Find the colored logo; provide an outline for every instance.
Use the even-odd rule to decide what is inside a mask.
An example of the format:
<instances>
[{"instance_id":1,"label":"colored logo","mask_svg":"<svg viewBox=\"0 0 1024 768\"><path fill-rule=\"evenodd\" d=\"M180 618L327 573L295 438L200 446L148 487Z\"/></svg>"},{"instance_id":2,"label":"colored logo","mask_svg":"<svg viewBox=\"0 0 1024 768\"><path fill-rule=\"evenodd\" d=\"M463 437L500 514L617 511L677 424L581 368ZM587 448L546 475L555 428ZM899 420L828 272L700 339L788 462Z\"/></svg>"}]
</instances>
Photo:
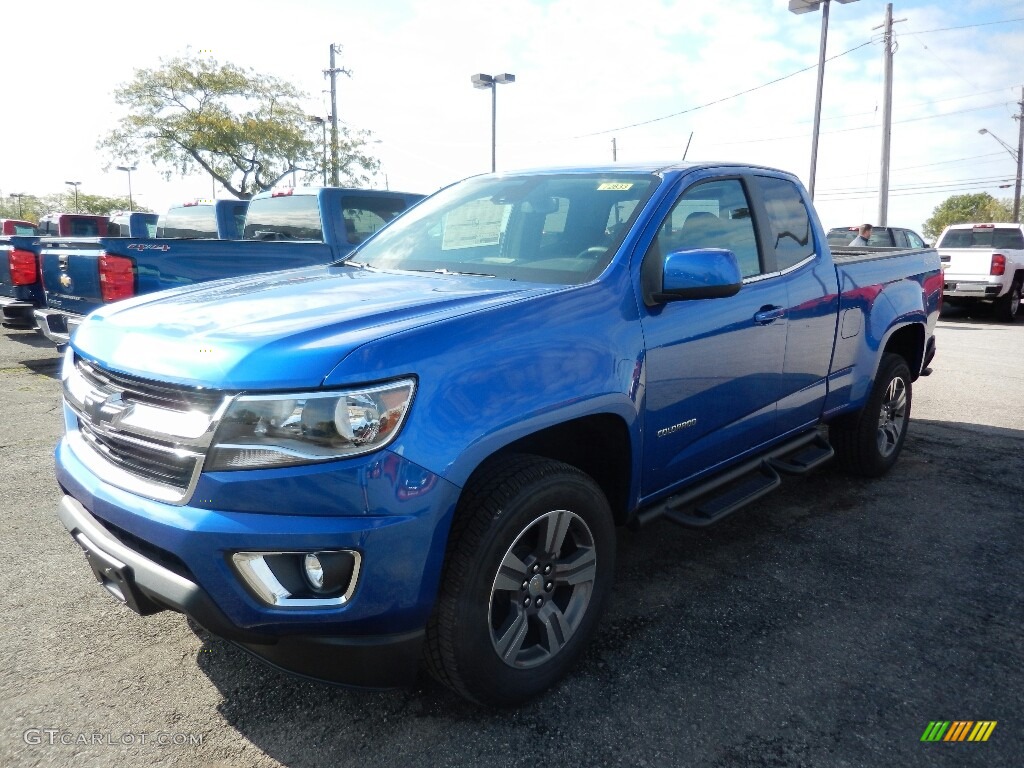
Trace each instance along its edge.
<instances>
[{"instance_id":1,"label":"colored logo","mask_svg":"<svg viewBox=\"0 0 1024 768\"><path fill-rule=\"evenodd\" d=\"M920 740L924 742L946 741L955 742L969 741L973 742L988 741L998 721L930 721Z\"/></svg>"}]
</instances>

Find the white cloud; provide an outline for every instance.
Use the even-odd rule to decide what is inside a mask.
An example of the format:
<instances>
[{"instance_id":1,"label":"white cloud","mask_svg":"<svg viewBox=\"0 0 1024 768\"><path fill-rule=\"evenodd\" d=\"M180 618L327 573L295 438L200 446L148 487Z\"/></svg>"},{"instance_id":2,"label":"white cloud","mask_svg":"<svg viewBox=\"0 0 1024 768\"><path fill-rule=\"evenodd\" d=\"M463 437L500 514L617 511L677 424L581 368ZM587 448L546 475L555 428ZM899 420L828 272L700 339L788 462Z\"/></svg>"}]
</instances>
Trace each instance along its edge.
<instances>
[{"instance_id":1,"label":"white cloud","mask_svg":"<svg viewBox=\"0 0 1024 768\"><path fill-rule=\"evenodd\" d=\"M786 0L631 0L488 0L448 0L444 3L258 0L242 5L179 0L172 5L133 5L133 25L110 21L124 18L125 5L102 0L84 5L63 0L47 4L46 30L38 28L42 16L24 4L5 10L5 76L14 74L24 98L6 104L0 127L0 191L53 192L68 179L83 180L82 191L115 194L127 188L123 173L104 173L95 140L117 120L111 91L137 68L155 66L160 58L208 48L217 57L290 80L310 93L310 112L325 114L324 77L330 42L344 44L340 63L354 74L339 80L339 114L345 122L374 131L391 188L428 192L466 175L490 170L490 94L470 87L473 72L513 72L518 82L498 88L498 168L611 161L611 137L616 137L621 161L680 158L692 130L691 159L736 160L783 167L807 180L815 81L814 69L717 105L643 126L576 138L679 112L779 78L816 63L821 14L790 15ZM1024 50L1024 23L1004 24L917 35L910 32L1024 17L1024 0L973 0L952 4L914 0L896 3L898 51L895 59L889 222L918 229L938 202L957 191L987 191L1007 198L1013 191L966 181L923 195L925 184L1014 176L1012 161L980 126L1015 144L1014 84L1020 85L1020 51ZM819 209L826 227L877 219L883 55L877 42L827 63L817 181ZM885 1L861 0L848 4L832 3L828 51L831 56L878 37ZM141 201L160 211L173 201L211 194L208 178L167 181L146 166L132 176Z\"/></svg>"}]
</instances>

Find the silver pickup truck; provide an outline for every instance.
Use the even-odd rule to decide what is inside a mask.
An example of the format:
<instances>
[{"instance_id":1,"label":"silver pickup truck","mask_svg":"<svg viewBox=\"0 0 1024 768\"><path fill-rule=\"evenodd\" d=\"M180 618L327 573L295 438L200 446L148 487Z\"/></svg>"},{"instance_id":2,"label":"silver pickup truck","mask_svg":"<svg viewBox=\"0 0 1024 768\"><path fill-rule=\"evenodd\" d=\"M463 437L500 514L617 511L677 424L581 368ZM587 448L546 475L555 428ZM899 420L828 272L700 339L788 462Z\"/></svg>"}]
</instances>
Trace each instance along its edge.
<instances>
[{"instance_id":1,"label":"silver pickup truck","mask_svg":"<svg viewBox=\"0 0 1024 768\"><path fill-rule=\"evenodd\" d=\"M1013 323L1019 313L1024 273L1024 225L1011 223L966 223L948 226L943 232L937 244L943 270L943 295L945 303L951 306L964 306L983 301L992 302L997 319Z\"/></svg>"}]
</instances>

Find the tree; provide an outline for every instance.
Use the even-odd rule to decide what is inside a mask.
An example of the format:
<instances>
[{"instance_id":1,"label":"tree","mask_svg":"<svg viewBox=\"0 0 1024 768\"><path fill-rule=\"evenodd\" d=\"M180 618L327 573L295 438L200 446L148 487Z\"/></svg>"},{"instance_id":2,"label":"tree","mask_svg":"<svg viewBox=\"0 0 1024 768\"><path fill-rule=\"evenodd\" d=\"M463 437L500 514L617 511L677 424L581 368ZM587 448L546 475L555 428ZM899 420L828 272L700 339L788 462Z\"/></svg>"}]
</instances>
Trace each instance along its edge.
<instances>
[{"instance_id":1,"label":"tree","mask_svg":"<svg viewBox=\"0 0 1024 768\"><path fill-rule=\"evenodd\" d=\"M0 198L0 218L18 218L36 223L46 214L57 212L71 213L75 211L75 199L74 192L61 192L39 196L27 194L21 198L21 216L17 199ZM78 193L78 212L85 214L109 215L119 211L129 211L129 201L127 197L111 197ZM144 212L150 212L149 208L135 204L134 210Z\"/></svg>"},{"instance_id":2,"label":"tree","mask_svg":"<svg viewBox=\"0 0 1024 768\"><path fill-rule=\"evenodd\" d=\"M115 101L129 109L116 128L98 142L98 147L107 151L115 161L133 162L139 154L148 156L155 166L163 168L167 179L175 173L185 176L198 168L208 173L236 197L247 198L256 192L269 189L291 173L301 173L306 180L315 179L323 169L323 145L321 131L300 103L307 96L288 82L210 58L179 58L163 61L157 69L137 69L133 80L115 90ZM341 167L348 182L363 183L379 168L379 162L366 152L367 131L339 131Z\"/></svg>"},{"instance_id":3,"label":"tree","mask_svg":"<svg viewBox=\"0 0 1024 768\"><path fill-rule=\"evenodd\" d=\"M998 200L987 193L952 195L936 207L931 217L924 223L922 232L926 239L935 241L947 225L976 222L1012 222L1012 204L1007 200Z\"/></svg>"}]
</instances>

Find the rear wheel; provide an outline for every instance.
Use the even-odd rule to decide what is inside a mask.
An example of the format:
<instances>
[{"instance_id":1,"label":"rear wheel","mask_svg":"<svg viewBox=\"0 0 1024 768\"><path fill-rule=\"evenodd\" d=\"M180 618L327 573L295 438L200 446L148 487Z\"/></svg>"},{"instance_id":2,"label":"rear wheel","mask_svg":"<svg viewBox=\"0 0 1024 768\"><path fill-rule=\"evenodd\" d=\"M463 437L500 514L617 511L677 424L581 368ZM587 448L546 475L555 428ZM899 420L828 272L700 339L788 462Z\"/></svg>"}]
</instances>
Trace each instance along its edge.
<instances>
[{"instance_id":1,"label":"rear wheel","mask_svg":"<svg viewBox=\"0 0 1024 768\"><path fill-rule=\"evenodd\" d=\"M438 601L427 631L426 664L432 675L458 693L480 703L498 706L519 703L537 694L562 677L575 662L595 631L612 583L615 554L615 532L610 509L601 490L591 478L572 466L534 456L520 455L501 458L477 474L464 491L452 528Z\"/></svg>"},{"instance_id":2,"label":"rear wheel","mask_svg":"<svg viewBox=\"0 0 1024 768\"><path fill-rule=\"evenodd\" d=\"M1007 322L1013 322L1019 313L1021 301L1021 284L1015 281L1007 293L1007 294L996 299L994 303L994 312L996 317L1000 320Z\"/></svg>"},{"instance_id":3,"label":"rear wheel","mask_svg":"<svg viewBox=\"0 0 1024 768\"><path fill-rule=\"evenodd\" d=\"M910 419L912 396L911 372L903 357L890 353L883 356L870 394L863 408L856 413L843 417L830 425L830 439L836 451L838 460L843 467L854 474L871 477L879 476L887 472L896 461L904 443Z\"/></svg>"}]
</instances>

